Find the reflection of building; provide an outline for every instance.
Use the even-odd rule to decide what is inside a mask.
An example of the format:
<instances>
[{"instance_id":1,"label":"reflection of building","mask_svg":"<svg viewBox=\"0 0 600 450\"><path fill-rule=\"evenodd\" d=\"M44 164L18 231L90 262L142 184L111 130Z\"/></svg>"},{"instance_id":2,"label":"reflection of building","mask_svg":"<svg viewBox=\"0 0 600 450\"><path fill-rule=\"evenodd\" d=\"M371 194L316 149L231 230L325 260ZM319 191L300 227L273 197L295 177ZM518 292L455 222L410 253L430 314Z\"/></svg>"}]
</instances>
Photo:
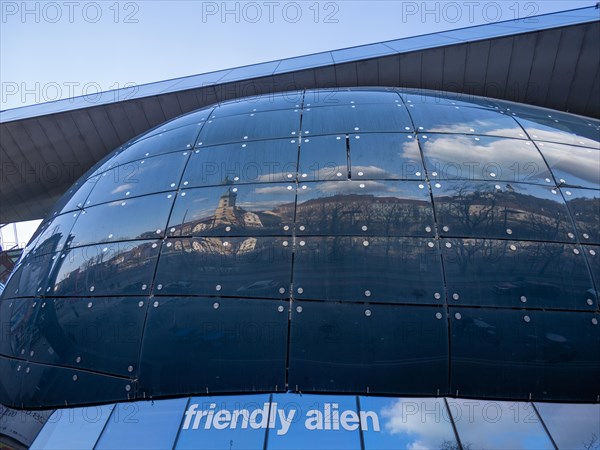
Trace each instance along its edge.
<instances>
[{"instance_id":1,"label":"reflection of building","mask_svg":"<svg viewBox=\"0 0 600 450\"><path fill-rule=\"evenodd\" d=\"M38 444L72 438L81 426L94 441L80 447L140 446L142 442L161 447L236 447L240 440L263 447L322 447L336 441L342 448L512 448L524 443L541 448L571 447L563 421L578 416L585 447L597 447L592 418L600 412L600 312L598 304L600 239L596 217L600 187L566 166L559 167L544 159L544 143L559 141L568 149L598 151L598 120L555 112L489 98L460 98L439 92L386 88L362 88L325 91L300 90L291 105L284 95L221 103L216 118L209 123L201 110L167 123L157 135L152 129L90 173L91 182L77 184L48 220L9 282L0 302L0 315L10 326L11 339L0 341L0 400L14 409L49 409L102 404L112 418L135 400L139 421L84 420L90 409L71 410L77 418L59 418L43 430ZM548 176L531 179L466 180L461 176L437 181L424 141L435 133L460 136L464 143L486 136L529 145ZM146 172L134 199L154 195L164 211L148 209L108 225L121 231L117 242L101 223L92 244L81 245L78 202L101 217L108 204L94 195L107 166L154 158L171 162L176 155L181 165L156 164L160 171ZM241 159L240 149L253 144L274 167L296 167L281 180L249 182L242 172L208 185L193 170L203 151L233 142L222 158ZM377 139L386 133L412 140L419 151L406 160L392 140ZM357 170L358 141L368 134L378 152L362 151L360 165L372 171ZM295 140L293 155L273 151L276 142ZM343 167L329 174L301 172L298 167L330 167ZM510 148L489 143L491 152L503 150L502 161L510 161ZM410 164L411 171L385 171L388 163ZM481 414L466 422L471 406ZM584 34L598 26L583 21ZM600 164L585 152L588 165ZM69 231L53 225L69 222Z\"/></svg>"}]
</instances>

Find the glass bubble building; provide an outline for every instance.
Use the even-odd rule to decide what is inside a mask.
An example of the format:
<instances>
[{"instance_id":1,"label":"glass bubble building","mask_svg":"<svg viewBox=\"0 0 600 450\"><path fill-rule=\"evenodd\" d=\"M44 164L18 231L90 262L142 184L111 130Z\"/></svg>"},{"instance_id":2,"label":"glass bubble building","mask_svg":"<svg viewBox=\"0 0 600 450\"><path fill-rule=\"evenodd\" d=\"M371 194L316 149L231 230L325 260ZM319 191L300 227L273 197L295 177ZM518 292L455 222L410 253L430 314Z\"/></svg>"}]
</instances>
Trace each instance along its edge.
<instances>
[{"instance_id":1,"label":"glass bubble building","mask_svg":"<svg viewBox=\"0 0 600 450\"><path fill-rule=\"evenodd\" d=\"M32 448L329 448L352 449L599 448L600 440L600 120L491 97L463 96L432 90L374 86L303 89L219 101L158 125L119 146L90 168L55 204L23 253L0 298L3 337L0 343L0 399L5 435L19 442L15 412L25 410L40 423Z\"/></svg>"}]
</instances>

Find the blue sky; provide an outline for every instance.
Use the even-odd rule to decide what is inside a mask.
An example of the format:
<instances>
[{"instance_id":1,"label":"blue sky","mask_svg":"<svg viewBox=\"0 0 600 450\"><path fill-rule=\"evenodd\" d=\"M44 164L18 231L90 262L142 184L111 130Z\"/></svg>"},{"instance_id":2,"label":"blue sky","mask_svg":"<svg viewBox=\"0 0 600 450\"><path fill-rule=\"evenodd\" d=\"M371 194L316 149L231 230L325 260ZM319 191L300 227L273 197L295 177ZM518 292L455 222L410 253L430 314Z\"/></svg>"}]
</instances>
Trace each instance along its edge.
<instances>
[{"instance_id":1,"label":"blue sky","mask_svg":"<svg viewBox=\"0 0 600 450\"><path fill-rule=\"evenodd\" d=\"M294 56L421 34L593 5L596 1L440 1L267 1L245 2L195 1L116 1L28 2L1 0L0 51L1 109L6 109L131 85L135 85Z\"/></svg>"}]
</instances>

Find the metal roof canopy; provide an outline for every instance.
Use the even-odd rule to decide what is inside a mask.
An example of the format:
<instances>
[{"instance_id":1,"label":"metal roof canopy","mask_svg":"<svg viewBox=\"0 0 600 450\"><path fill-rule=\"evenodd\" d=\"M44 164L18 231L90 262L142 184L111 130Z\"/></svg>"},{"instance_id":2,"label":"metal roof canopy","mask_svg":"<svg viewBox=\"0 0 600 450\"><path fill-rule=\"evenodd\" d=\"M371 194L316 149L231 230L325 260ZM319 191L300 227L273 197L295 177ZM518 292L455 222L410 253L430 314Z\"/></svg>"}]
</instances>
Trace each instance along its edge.
<instances>
[{"instance_id":1,"label":"metal roof canopy","mask_svg":"<svg viewBox=\"0 0 600 450\"><path fill-rule=\"evenodd\" d=\"M257 94L322 87L387 86L432 89L503 99L566 111L592 117L600 117L600 8L590 7L539 16L525 20L507 21L269 62L105 92L92 98L80 97L7 110L0 113L0 224L44 217L61 195L89 168L112 150L133 137L171 118L220 101Z\"/></svg>"}]
</instances>

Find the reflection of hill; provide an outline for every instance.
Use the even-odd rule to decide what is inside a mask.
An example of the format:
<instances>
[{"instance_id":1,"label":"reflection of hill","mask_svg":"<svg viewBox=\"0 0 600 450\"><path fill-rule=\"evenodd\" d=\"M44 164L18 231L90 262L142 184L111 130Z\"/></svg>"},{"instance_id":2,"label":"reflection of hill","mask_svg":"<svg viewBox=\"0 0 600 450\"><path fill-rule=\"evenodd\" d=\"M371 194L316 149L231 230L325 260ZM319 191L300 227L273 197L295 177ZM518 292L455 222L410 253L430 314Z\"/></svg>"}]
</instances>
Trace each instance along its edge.
<instances>
[{"instance_id":1,"label":"reflection of hill","mask_svg":"<svg viewBox=\"0 0 600 450\"><path fill-rule=\"evenodd\" d=\"M562 201L560 194L556 194L556 200L519 192L508 185L508 190L500 191L481 189L474 190L467 186L457 188L451 195L437 195L434 200L441 224L465 236L500 235L512 234L512 230L520 233L514 235L515 238L534 239L546 239L569 240L568 234L573 230L566 206Z\"/></svg>"}]
</instances>

